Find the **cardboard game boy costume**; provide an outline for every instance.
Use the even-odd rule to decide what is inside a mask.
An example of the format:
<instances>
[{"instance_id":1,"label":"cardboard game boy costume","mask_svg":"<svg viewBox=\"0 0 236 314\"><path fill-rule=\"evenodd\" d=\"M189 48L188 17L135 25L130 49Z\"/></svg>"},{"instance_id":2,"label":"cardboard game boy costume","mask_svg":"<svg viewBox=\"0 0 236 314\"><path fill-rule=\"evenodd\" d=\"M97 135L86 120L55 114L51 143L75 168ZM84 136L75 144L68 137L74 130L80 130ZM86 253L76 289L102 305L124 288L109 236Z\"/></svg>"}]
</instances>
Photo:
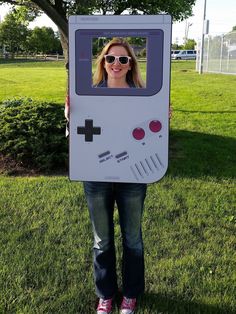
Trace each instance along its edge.
<instances>
[{"instance_id":1,"label":"cardboard game boy costume","mask_svg":"<svg viewBox=\"0 0 236 314\"><path fill-rule=\"evenodd\" d=\"M143 15L129 16L71 16L69 20L69 65L70 107L70 144L69 153L70 163L69 176L71 180L91 181L149 183L160 180L164 175L167 169L168 163L169 104L170 78L170 63L171 19L170 15L159 15L153 16ZM97 87L93 85L92 76L92 46L100 40L105 44L114 37L128 38L132 37L141 38L146 42L146 88L117 88Z\"/></svg>"}]
</instances>

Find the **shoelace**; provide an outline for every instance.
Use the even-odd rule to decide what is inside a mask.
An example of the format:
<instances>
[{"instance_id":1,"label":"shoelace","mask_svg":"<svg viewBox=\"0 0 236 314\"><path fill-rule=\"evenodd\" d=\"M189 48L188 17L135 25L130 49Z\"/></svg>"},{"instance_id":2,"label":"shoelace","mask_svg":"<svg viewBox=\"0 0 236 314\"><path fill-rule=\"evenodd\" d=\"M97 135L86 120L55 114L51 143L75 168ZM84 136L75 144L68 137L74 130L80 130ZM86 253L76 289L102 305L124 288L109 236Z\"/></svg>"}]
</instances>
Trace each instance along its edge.
<instances>
[{"instance_id":1,"label":"shoelace","mask_svg":"<svg viewBox=\"0 0 236 314\"><path fill-rule=\"evenodd\" d=\"M99 304L97 310L104 311L110 311L111 309L111 300L109 299L106 300L100 299Z\"/></svg>"},{"instance_id":2,"label":"shoelace","mask_svg":"<svg viewBox=\"0 0 236 314\"><path fill-rule=\"evenodd\" d=\"M122 304L122 309L127 309L132 310L134 308L136 301L136 299L131 299L124 297Z\"/></svg>"}]
</instances>

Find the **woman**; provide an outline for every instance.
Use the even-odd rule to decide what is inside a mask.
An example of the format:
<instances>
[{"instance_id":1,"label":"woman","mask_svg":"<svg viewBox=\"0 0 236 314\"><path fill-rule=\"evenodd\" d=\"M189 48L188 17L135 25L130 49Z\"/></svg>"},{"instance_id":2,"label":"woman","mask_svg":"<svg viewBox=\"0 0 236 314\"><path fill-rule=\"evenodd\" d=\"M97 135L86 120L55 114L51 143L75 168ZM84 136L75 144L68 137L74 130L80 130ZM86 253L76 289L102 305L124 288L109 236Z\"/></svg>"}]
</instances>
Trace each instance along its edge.
<instances>
[{"instance_id":1,"label":"woman","mask_svg":"<svg viewBox=\"0 0 236 314\"><path fill-rule=\"evenodd\" d=\"M144 87L144 83L142 80L136 57L131 47L124 39L120 38L114 38L104 47L101 53L98 57L96 61L96 70L93 77L94 85L98 87L123 88L135 87L140 88ZM120 58L114 59L114 56L119 56Z\"/></svg>"},{"instance_id":2,"label":"woman","mask_svg":"<svg viewBox=\"0 0 236 314\"><path fill-rule=\"evenodd\" d=\"M94 182L84 182L84 188L90 215L93 230L94 240L94 273L96 292L99 298L99 302L97 308L97 314L109 314L112 310L113 299L118 289L117 285L116 266L114 239L114 230L113 215L115 201L118 208L120 224L122 234L123 254L122 268L123 298L120 309L120 314L129 314L134 313L137 298L144 290L144 258L141 225L144 201L146 193L146 184L128 183ZM135 55L129 44L123 38L114 38L104 47L96 62L97 66L94 76L94 86L98 88L100 87L115 88L140 88L144 86L140 73ZM66 112L67 118L69 111L68 102L67 100Z\"/></svg>"}]
</instances>

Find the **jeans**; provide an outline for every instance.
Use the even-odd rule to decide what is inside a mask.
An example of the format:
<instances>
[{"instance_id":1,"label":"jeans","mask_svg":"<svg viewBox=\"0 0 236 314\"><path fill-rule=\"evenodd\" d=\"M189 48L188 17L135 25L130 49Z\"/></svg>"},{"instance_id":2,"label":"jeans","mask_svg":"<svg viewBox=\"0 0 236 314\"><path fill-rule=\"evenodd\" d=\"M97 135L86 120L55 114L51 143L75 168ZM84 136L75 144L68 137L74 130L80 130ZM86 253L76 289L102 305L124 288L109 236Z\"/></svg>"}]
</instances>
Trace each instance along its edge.
<instances>
[{"instance_id":1,"label":"jeans","mask_svg":"<svg viewBox=\"0 0 236 314\"><path fill-rule=\"evenodd\" d=\"M121 229L123 249L122 271L123 295L129 298L134 298L144 291L144 257L142 236L141 223L143 210L143 206L146 193L146 184L128 183L87 182L84 182L84 188L92 224L94 239L94 272L96 291L98 297L105 299L112 298L117 291L116 260L115 256L114 233L114 228L113 215L115 201L118 208L120 225Z\"/></svg>"}]
</instances>

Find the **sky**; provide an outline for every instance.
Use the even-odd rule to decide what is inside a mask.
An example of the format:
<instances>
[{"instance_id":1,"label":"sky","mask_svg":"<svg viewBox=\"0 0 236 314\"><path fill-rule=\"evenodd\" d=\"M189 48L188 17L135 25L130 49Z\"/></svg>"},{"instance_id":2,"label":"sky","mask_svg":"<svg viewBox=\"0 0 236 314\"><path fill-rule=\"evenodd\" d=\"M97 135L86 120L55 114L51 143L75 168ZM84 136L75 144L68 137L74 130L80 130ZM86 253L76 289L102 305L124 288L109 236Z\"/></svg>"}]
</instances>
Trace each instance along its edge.
<instances>
[{"instance_id":1,"label":"sky","mask_svg":"<svg viewBox=\"0 0 236 314\"><path fill-rule=\"evenodd\" d=\"M235 25L236 27L236 0L206 0L206 17L209 21L209 34L214 35L218 35L230 32ZM185 34L186 29L188 29L188 38L197 40L201 38L203 19L204 0L196 0L196 4L193 8L193 16L182 22L174 23L172 31L172 42L175 43L182 44ZM33 28L36 26L42 27L43 26L51 26L54 30L58 30L56 26L46 15L43 15L30 24L30 27ZM0 12L1 20L3 20L5 15L8 11L9 7L5 5L0 6Z\"/></svg>"}]
</instances>

